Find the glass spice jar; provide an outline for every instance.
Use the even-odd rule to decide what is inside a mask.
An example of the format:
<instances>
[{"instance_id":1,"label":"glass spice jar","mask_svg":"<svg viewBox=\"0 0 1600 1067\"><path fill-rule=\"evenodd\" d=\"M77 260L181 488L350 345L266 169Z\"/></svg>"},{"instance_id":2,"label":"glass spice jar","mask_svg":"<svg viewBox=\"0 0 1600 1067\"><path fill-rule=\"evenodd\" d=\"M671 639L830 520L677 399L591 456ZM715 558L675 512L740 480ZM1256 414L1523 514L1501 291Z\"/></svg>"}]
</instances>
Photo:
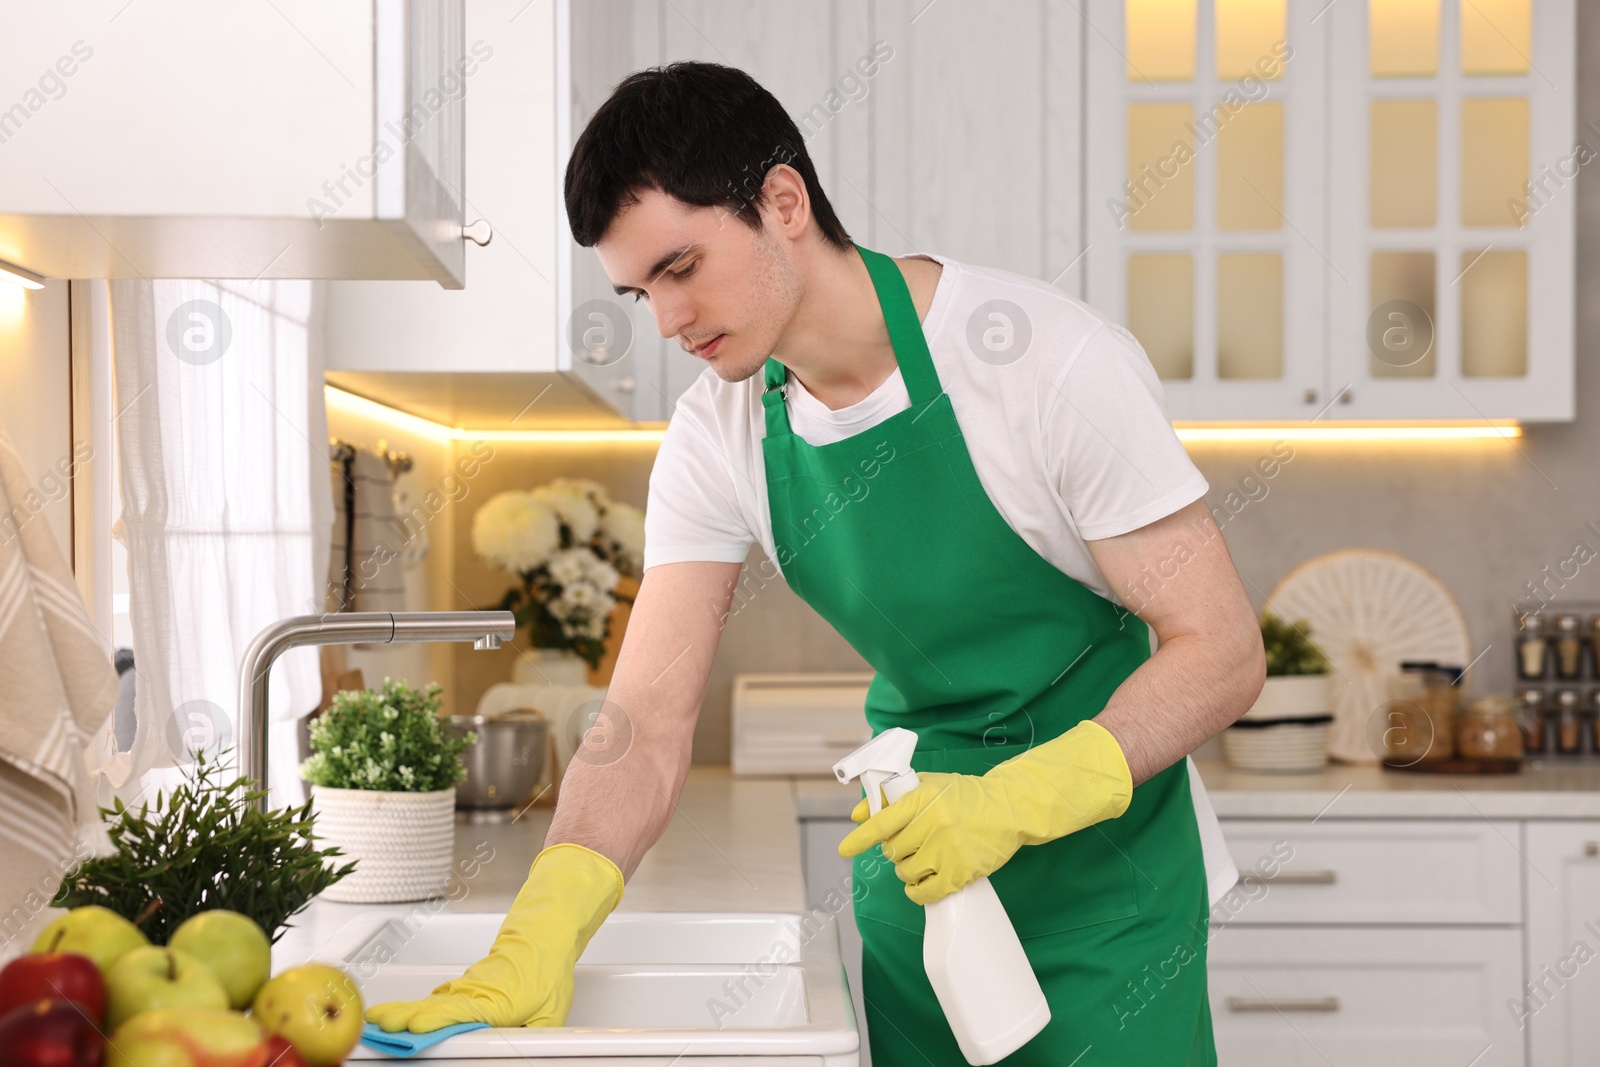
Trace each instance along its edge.
<instances>
[{"instance_id":1,"label":"glass spice jar","mask_svg":"<svg viewBox=\"0 0 1600 1067\"><path fill-rule=\"evenodd\" d=\"M1388 760L1405 764L1448 759L1453 757L1455 737L1454 719L1460 691L1453 683L1452 675L1432 663L1408 663L1403 664L1399 674L1389 676L1387 683L1388 707L1388 728L1383 736Z\"/></svg>"},{"instance_id":2,"label":"glass spice jar","mask_svg":"<svg viewBox=\"0 0 1600 1067\"><path fill-rule=\"evenodd\" d=\"M1496 759L1519 759L1523 753L1522 731L1517 721L1515 700L1508 694L1488 694L1469 701L1457 719L1457 749L1460 756L1467 759L1487 760Z\"/></svg>"},{"instance_id":3,"label":"glass spice jar","mask_svg":"<svg viewBox=\"0 0 1600 1067\"><path fill-rule=\"evenodd\" d=\"M1556 675L1562 679L1576 679L1581 676L1583 663L1584 628L1582 615L1564 614L1556 617L1554 621L1554 644Z\"/></svg>"},{"instance_id":4,"label":"glass spice jar","mask_svg":"<svg viewBox=\"0 0 1600 1067\"><path fill-rule=\"evenodd\" d=\"M1584 727L1582 731L1581 748L1585 754L1600 754L1600 687L1589 690L1587 707L1583 717Z\"/></svg>"},{"instance_id":5,"label":"glass spice jar","mask_svg":"<svg viewBox=\"0 0 1600 1067\"><path fill-rule=\"evenodd\" d=\"M1523 735L1524 753L1537 754L1547 751L1546 711L1544 690L1539 687L1525 687L1517 691L1518 716ZM1595 699L1600 699L1600 687L1594 691Z\"/></svg>"},{"instance_id":6,"label":"glass spice jar","mask_svg":"<svg viewBox=\"0 0 1600 1067\"><path fill-rule=\"evenodd\" d=\"M1578 689L1563 688L1555 691L1553 715L1554 723L1554 750L1561 754L1578 754L1582 749L1582 700Z\"/></svg>"},{"instance_id":7,"label":"glass spice jar","mask_svg":"<svg viewBox=\"0 0 1600 1067\"><path fill-rule=\"evenodd\" d=\"M1590 673L1591 678L1600 679L1600 615L1592 615L1589 619L1589 636L1588 640Z\"/></svg>"},{"instance_id":8,"label":"glass spice jar","mask_svg":"<svg viewBox=\"0 0 1600 1067\"><path fill-rule=\"evenodd\" d=\"M1516 644L1518 677L1526 679L1540 679L1545 677L1548 669L1549 653L1544 616L1538 614L1519 612L1516 617Z\"/></svg>"},{"instance_id":9,"label":"glass spice jar","mask_svg":"<svg viewBox=\"0 0 1600 1067\"><path fill-rule=\"evenodd\" d=\"M1422 679L1414 673L1401 673L1387 677L1386 686L1388 702L1385 709L1385 728L1382 735L1385 760L1407 766L1421 762L1430 752L1433 742L1433 733L1422 705L1424 690Z\"/></svg>"}]
</instances>

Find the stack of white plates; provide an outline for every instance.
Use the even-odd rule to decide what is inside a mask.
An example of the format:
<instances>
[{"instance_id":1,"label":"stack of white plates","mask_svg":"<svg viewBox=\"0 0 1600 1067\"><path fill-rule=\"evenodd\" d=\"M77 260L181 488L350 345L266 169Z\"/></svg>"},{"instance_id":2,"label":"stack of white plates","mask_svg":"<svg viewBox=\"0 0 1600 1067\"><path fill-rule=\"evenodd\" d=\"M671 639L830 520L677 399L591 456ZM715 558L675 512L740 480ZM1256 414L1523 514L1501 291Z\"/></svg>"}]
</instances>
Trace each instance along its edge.
<instances>
[{"instance_id":1,"label":"stack of white plates","mask_svg":"<svg viewBox=\"0 0 1600 1067\"><path fill-rule=\"evenodd\" d=\"M1327 764L1329 740L1334 719L1331 709L1328 675L1268 677L1257 703L1222 734L1224 756L1229 765L1240 770L1279 772L1308 772L1320 770Z\"/></svg>"}]
</instances>

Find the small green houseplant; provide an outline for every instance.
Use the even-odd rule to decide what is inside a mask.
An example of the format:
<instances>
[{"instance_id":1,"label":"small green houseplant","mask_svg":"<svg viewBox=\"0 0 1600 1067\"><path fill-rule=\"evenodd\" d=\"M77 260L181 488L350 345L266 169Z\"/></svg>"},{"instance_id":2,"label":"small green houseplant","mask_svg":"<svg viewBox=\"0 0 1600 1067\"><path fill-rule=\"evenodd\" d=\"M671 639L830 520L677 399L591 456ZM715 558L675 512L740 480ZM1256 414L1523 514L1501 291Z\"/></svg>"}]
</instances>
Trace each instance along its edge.
<instances>
[{"instance_id":1,"label":"small green houseplant","mask_svg":"<svg viewBox=\"0 0 1600 1067\"><path fill-rule=\"evenodd\" d=\"M1262 771L1315 771L1325 766L1333 716L1329 681L1330 663L1313 641L1310 626L1305 620L1285 621L1270 610L1263 611L1259 621L1266 662L1266 680L1254 704L1222 734L1223 750L1227 762L1236 769Z\"/></svg>"},{"instance_id":2,"label":"small green houseplant","mask_svg":"<svg viewBox=\"0 0 1600 1067\"><path fill-rule=\"evenodd\" d=\"M180 785L133 810L117 798L111 807L99 809L116 852L87 860L64 879L52 903L67 909L93 904L106 907L137 924L154 945L166 944L168 935L189 916L218 907L248 915L275 941L289 925L288 919L352 871L354 862L335 867L328 862L341 854L337 847L316 848L311 804L262 812L255 805L267 793L222 763L199 752Z\"/></svg>"},{"instance_id":3,"label":"small green houseplant","mask_svg":"<svg viewBox=\"0 0 1600 1067\"><path fill-rule=\"evenodd\" d=\"M1292 623L1279 618L1270 609L1262 613L1260 627L1265 651L1268 677L1307 675L1324 675L1329 673L1330 665L1323 654L1310 639L1310 625L1302 619Z\"/></svg>"},{"instance_id":4,"label":"small green houseplant","mask_svg":"<svg viewBox=\"0 0 1600 1067\"><path fill-rule=\"evenodd\" d=\"M340 692L310 726L311 757L301 765L301 774L312 786L312 797L324 836L357 861L354 873L324 895L340 902L379 903L420 900L444 893L453 857L455 785L467 776L459 756L477 735L453 736L440 716L440 686L432 683L420 691L401 680L386 678L380 688Z\"/></svg>"}]
</instances>

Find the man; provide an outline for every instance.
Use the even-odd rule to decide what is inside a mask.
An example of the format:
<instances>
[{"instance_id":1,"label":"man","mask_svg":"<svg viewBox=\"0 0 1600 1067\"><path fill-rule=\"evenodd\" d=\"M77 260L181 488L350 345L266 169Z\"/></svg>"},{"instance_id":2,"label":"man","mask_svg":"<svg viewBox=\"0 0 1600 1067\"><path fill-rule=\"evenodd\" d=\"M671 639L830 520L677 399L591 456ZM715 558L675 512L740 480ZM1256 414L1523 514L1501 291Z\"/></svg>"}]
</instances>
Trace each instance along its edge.
<instances>
[{"instance_id":1,"label":"man","mask_svg":"<svg viewBox=\"0 0 1600 1067\"><path fill-rule=\"evenodd\" d=\"M852 244L826 199L798 131L774 98L739 70L683 62L629 76L599 110L577 143L565 179L566 208L576 242L594 248L617 293L646 301L661 331L708 364L674 411L650 480L644 575L607 698L630 718L634 739L625 759L573 763L546 842L489 956L424 1000L377 1005L367 1016L387 1029L426 1031L467 1019L503 1025L561 1025L571 1003L573 963L669 820L689 762L693 728L743 559L758 540L790 586L843 634L877 671L866 702L870 726L914 729L921 785L868 820L864 799L840 851L853 857L871 1056L876 1065L963 1063L921 964L922 907L987 874L1017 930L1051 1006L1051 1023L1004 1063L1066 1065L1092 1046L1097 1064L1215 1064L1204 972L1207 908L1236 878L1185 755L1245 711L1261 688L1265 664L1255 616L1201 496L1208 487L1171 432L1155 375L1131 334L1042 282L929 254L893 259ZM1112 589L1138 590L1136 618L1113 603Z\"/></svg>"}]
</instances>

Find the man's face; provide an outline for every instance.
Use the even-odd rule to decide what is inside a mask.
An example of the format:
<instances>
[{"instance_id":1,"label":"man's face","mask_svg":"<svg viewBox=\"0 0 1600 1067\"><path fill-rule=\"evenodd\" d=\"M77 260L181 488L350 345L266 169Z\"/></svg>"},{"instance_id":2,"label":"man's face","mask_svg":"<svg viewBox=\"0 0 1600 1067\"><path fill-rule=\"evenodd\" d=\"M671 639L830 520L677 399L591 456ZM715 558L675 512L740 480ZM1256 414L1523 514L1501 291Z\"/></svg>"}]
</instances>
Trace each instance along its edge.
<instances>
[{"instance_id":1,"label":"man's face","mask_svg":"<svg viewBox=\"0 0 1600 1067\"><path fill-rule=\"evenodd\" d=\"M662 337L672 338L730 383L744 380L761 370L798 305L801 287L783 241L765 230L755 231L724 208L691 206L655 189L639 190L639 202L622 209L595 247L605 273L624 299L642 299L650 308Z\"/></svg>"}]
</instances>

